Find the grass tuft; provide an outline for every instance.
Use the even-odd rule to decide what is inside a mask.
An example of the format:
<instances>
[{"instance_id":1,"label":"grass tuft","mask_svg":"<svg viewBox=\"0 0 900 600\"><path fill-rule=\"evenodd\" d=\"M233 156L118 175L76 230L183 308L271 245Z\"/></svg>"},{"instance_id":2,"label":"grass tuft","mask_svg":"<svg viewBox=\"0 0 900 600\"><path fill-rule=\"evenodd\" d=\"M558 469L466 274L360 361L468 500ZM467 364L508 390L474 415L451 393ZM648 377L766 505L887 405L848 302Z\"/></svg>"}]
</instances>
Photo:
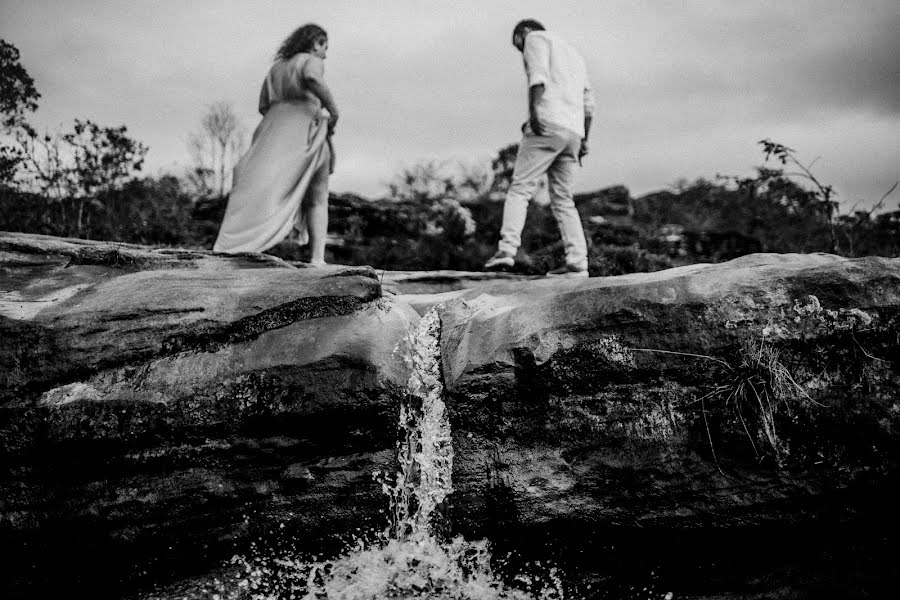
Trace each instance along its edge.
<instances>
[{"instance_id":1,"label":"grass tuft","mask_svg":"<svg viewBox=\"0 0 900 600\"><path fill-rule=\"evenodd\" d=\"M636 348L631 350L679 355L710 360L723 365L729 383L716 385L708 393L693 401L700 403L713 458L718 466L718 459L713 445L706 413L706 401L724 400L725 406L731 408L745 432L758 459L770 453L778 465L782 466L784 458L790 453L787 443L780 439L776 424L780 414L790 412L799 400L808 401L819 406L798 382L784 361L778 349L770 342L753 338L742 342L739 354L739 363L735 364L713 356L656 349ZM751 431L751 425L755 431L755 436Z\"/></svg>"}]
</instances>

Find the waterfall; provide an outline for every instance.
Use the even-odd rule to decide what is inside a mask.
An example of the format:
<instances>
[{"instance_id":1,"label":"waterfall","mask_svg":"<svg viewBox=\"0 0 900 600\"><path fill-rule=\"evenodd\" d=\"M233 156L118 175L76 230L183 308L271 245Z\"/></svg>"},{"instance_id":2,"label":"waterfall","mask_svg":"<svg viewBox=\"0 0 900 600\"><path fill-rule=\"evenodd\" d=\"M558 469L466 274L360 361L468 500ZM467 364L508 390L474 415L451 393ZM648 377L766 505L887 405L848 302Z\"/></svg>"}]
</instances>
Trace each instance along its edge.
<instances>
[{"instance_id":1,"label":"waterfall","mask_svg":"<svg viewBox=\"0 0 900 600\"><path fill-rule=\"evenodd\" d=\"M397 538L417 540L432 534L430 522L435 510L452 491L453 450L449 420L444 402L440 360L440 320L436 310L432 309L421 320L415 332L406 342L407 352L404 357L410 368L408 387L409 397L401 406L400 415L401 437L398 446L399 469L393 485L383 484L384 491L390 497L393 535Z\"/></svg>"},{"instance_id":2,"label":"waterfall","mask_svg":"<svg viewBox=\"0 0 900 600\"><path fill-rule=\"evenodd\" d=\"M277 560L281 581L269 581L276 570L241 559L246 575L239 585L242 591L237 595L225 593L219 587L212 600L249 597L253 600L292 598L306 600L369 600L382 598L448 600L560 600L564 598L561 581L553 568L546 576L535 578L522 574L513 578L520 587L510 587L493 573L488 540L468 541L461 536L442 541L435 536L432 525L438 508L452 491L453 452L450 425L444 401L440 354L440 318L436 309L432 309L420 321L418 326L398 348L410 368L408 395L400 409L398 452L398 470L394 478L377 473L390 503L391 525L374 541L359 539L335 559L309 562Z\"/></svg>"}]
</instances>

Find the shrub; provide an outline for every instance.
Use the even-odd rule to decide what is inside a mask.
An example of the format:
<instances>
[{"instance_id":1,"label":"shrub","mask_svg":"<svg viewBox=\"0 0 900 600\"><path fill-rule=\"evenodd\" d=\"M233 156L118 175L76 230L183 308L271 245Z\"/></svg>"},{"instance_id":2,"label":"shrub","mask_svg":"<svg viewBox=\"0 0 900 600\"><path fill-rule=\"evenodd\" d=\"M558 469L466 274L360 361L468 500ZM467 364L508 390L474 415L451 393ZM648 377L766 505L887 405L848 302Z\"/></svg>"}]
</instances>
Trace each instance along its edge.
<instances>
[{"instance_id":1,"label":"shrub","mask_svg":"<svg viewBox=\"0 0 900 600\"><path fill-rule=\"evenodd\" d=\"M589 275L594 276L611 276L639 272L651 272L674 267L672 260L666 256L652 253L636 246L628 246L596 245L589 248Z\"/></svg>"},{"instance_id":2,"label":"shrub","mask_svg":"<svg viewBox=\"0 0 900 600\"><path fill-rule=\"evenodd\" d=\"M148 178L130 181L122 187L102 192L90 199L65 197L57 199L0 186L0 211L4 216L2 229L51 235L156 245L198 245L206 242L202 229L192 217L193 199L181 189L179 181L175 177L165 176L158 179Z\"/></svg>"}]
</instances>

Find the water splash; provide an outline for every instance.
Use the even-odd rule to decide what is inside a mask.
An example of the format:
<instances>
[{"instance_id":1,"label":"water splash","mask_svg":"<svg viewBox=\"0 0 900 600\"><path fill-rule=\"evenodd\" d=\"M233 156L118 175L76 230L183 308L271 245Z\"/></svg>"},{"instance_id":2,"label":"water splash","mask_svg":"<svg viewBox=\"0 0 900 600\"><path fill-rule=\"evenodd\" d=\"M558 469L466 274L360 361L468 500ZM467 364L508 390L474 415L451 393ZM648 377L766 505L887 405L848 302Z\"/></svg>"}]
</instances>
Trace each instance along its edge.
<instances>
[{"instance_id":1,"label":"water splash","mask_svg":"<svg viewBox=\"0 0 900 600\"><path fill-rule=\"evenodd\" d=\"M444 403L440 361L440 321L437 311L433 309L422 318L418 327L398 349L410 365L409 396L400 410L399 468L394 477L375 473L390 501L391 525L373 539L358 537L337 559L304 561L288 557L269 559L236 557L231 561L242 568L235 589L217 581L207 593L215 600L247 598L254 600L281 598L309 600L433 599L438 600L561 600L565 597L561 580L555 568L543 570L541 576L517 575L510 586L494 574L488 540L466 541L461 535L443 542L434 534L433 522L442 503L452 491L453 450L449 420Z\"/></svg>"}]
</instances>

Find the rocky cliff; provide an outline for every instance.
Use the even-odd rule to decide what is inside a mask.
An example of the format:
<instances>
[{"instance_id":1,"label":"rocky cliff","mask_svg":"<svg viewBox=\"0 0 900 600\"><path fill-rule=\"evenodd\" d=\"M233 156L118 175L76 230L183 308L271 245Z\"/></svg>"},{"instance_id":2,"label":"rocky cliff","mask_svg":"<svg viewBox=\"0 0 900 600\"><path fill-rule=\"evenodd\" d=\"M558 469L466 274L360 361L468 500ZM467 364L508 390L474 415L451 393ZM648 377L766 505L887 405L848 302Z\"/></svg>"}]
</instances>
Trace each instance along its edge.
<instances>
[{"instance_id":1,"label":"rocky cliff","mask_svg":"<svg viewBox=\"0 0 900 600\"><path fill-rule=\"evenodd\" d=\"M40 569L88 547L118 567L124 579L142 580L140 571L190 570L191 561L213 560L231 541L278 522L305 540L384 523L383 501L371 471L392 468L397 418L409 373L402 345L420 314L436 306L441 320L441 361L454 438L454 495L445 515L447 530L495 538L500 545L564 538L579 548L652 530L679 536L695 531L799 531L824 517L834 524L849 524L897 487L900 414L900 259L848 259L827 255L751 255L725 263L693 265L654 273L585 280L487 279L475 274L383 274L357 268L308 269L263 255L232 256L0 233L0 431L4 461L0 508L3 538L24 547L19 566ZM13 592L35 577L24 572L7 584ZM579 570L597 575L599 567L573 555ZM90 575L73 567L67 581L93 582Z\"/></svg>"},{"instance_id":2,"label":"rocky cliff","mask_svg":"<svg viewBox=\"0 0 900 600\"><path fill-rule=\"evenodd\" d=\"M737 518L733 511L842 486L861 472L888 467L895 455L900 393L897 368L900 295L900 261L875 258L849 260L829 255L756 255L720 264L700 264L654 273L585 281L502 283L457 293L441 310L444 375L458 439L458 457L472 450L480 457L461 461L461 467L493 460L498 467L490 472L511 489L521 519L537 522L571 513L576 505L580 519L643 523ZM461 490L469 489L465 478L458 477ZM752 520L766 517L754 508Z\"/></svg>"},{"instance_id":3,"label":"rocky cliff","mask_svg":"<svg viewBox=\"0 0 900 600\"><path fill-rule=\"evenodd\" d=\"M393 352L419 318L407 305L382 297L380 283L371 269L302 269L265 255L230 256L3 233L0 237L0 436L3 457L0 484L0 527L7 547L22 547L4 584L18 590L19 577L43 579L45 584L79 581L86 590L105 588L108 570L126 579L139 578L141 572L227 552L225 540L293 515L295 526L319 537L381 518L380 485L371 478L373 469L392 469L398 408L409 373L403 355ZM89 569L79 556L104 563L104 570Z\"/></svg>"}]
</instances>

